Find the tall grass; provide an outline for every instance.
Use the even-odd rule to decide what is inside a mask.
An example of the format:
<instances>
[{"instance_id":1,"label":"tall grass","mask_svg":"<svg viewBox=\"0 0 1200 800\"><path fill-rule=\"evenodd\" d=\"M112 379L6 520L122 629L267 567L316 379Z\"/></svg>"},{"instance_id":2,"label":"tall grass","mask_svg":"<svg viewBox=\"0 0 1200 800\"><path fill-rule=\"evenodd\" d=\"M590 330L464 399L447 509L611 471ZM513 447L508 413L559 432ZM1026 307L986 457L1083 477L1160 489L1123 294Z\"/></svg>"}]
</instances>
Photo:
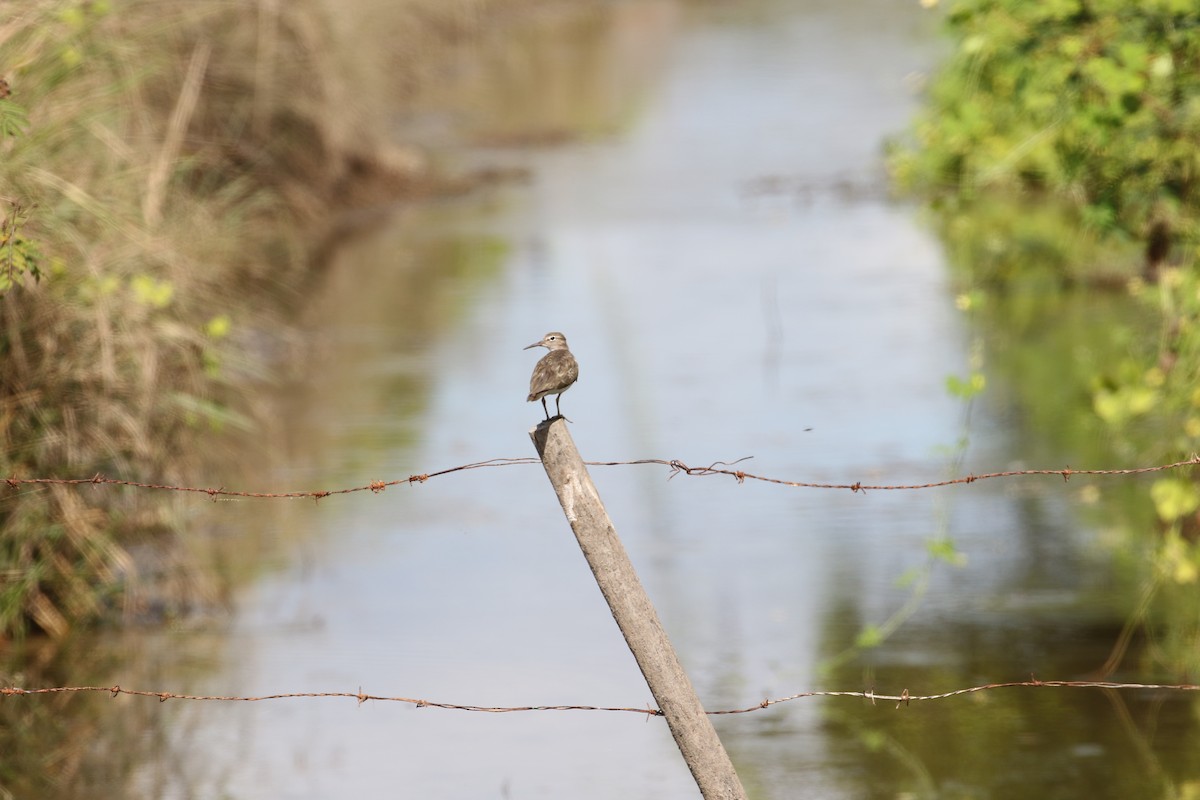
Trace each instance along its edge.
<instances>
[{"instance_id":1,"label":"tall grass","mask_svg":"<svg viewBox=\"0 0 1200 800\"><path fill-rule=\"evenodd\" d=\"M316 242L330 230L335 207L358 201L365 174L393 190L409 165L383 160L366 116L345 103L351 91L333 55L332 31L317 1L228 3L188 0L28 0L6 6L0 25L0 75L11 87L7 119L18 123L0 132L0 229L34 261L10 269L13 280L0 285L0 477L85 477L96 473L138 481L188 483L230 452L212 445L263 416L248 388L267 371L273 340L289 308L301 302ZM0 485L0 640L37 630L61 637L73 626L121 611L179 613L215 598L216 588L197 568L188 538L169 535L174 523L168 503L142 494ZM147 586L165 581L172 593L149 597ZM153 541L156 558L134 557Z\"/></svg>"}]
</instances>

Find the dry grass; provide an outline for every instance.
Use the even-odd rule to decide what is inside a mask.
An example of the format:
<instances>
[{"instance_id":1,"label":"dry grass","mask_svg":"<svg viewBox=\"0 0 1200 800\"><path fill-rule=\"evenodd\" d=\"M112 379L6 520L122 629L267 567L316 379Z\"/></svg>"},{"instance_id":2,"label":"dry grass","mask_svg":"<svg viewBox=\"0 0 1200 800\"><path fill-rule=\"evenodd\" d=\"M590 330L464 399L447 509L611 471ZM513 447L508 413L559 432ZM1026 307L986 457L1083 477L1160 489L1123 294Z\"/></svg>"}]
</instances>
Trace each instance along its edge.
<instances>
[{"instance_id":1,"label":"dry grass","mask_svg":"<svg viewBox=\"0 0 1200 800\"><path fill-rule=\"evenodd\" d=\"M351 108L352 86L337 62L328 20L317 2L234 4L180 0L131 0L116 6L79 0L31 0L0 24L0 70L31 121L25 134L0 142L0 200L34 208L21 233L39 244L45 277L39 284L10 288L0 299L0 475L76 476L97 473L152 481L185 482L221 456L221 433L257 417L248 386L266 372L261 344L301 300L314 248L341 205L364 201L363 185L395 192L420 164L381 150L364 113ZM5 490L0 495L0 639L36 629L59 637L79 622L143 606L146 560L131 558L129 543L171 528L171 509L144 498L111 493ZM160 559L174 598L154 605L171 613L215 600L219 593L194 565L184 538L158 537L180 543L184 556Z\"/></svg>"}]
</instances>

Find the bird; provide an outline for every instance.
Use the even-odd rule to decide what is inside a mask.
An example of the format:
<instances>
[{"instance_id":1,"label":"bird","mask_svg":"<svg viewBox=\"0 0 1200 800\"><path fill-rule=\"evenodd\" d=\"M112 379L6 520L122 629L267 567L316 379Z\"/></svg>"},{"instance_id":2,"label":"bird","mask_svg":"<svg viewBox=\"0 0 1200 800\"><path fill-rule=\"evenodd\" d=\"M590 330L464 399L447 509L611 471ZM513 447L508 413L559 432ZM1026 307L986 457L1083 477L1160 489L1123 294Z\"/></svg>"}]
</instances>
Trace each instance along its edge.
<instances>
[{"instance_id":1,"label":"bird","mask_svg":"<svg viewBox=\"0 0 1200 800\"><path fill-rule=\"evenodd\" d=\"M528 350L537 347L545 347L550 351L539 360L533 371L530 382L530 389L527 402L541 400L547 420L551 419L547 407L545 397L549 395L556 395L556 416L561 417L560 402L561 394L577 381L579 372L576 360L569 350L565 335L560 332L549 332L541 340L522 349Z\"/></svg>"}]
</instances>

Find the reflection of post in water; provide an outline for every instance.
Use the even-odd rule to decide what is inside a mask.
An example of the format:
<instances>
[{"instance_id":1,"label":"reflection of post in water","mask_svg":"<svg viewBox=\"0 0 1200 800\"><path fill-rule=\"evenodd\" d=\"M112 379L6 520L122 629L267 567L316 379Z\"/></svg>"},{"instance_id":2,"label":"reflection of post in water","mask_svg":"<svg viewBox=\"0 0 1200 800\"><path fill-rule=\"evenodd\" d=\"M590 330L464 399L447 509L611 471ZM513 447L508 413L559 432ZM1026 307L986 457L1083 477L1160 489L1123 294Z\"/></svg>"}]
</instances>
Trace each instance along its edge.
<instances>
[{"instance_id":1,"label":"reflection of post in water","mask_svg":"<svg viewBox=\"0 0 1200 800\"><path fill-rule=\"evenodd\" d=\"M530 435L588 564L702 794L706 800L745 800L746 794L728 756L700 702L619 539L561 416L539 424Z\"/></svg>"}]
</instances>

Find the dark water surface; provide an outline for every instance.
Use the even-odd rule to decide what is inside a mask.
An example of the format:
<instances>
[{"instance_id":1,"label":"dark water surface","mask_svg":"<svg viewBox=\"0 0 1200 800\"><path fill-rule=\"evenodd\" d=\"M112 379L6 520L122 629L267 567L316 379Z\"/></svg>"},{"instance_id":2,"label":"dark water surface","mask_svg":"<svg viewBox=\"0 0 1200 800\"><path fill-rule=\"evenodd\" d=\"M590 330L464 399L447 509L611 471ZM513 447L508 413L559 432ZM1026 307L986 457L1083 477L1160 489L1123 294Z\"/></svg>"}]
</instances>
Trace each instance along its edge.
<instances>
[{"instance_id":1,"label":"dark water surface","mask_svg":"<svg viewBox=\"0 0 1200 800\"><path fill-rule=\"evenodd\" d=\"M320 363L286 423L293 456L272 487L322 490L389 480L491 458L534 455L527 433L542 413L522 400L537 354L520 349L549 330L565 331L581 364L580 382L562 400L585 459L677 458L693 466L754 456L740 469L798 481L918 483L1021 463L1019 420L950 397L944 379L968 373L972 335L955 307L940 250L909 209L886 201L879 162L881 137L902 130L914 107L913 75L935 63L938 44L918 3L609 4L576 47L552 27L482 46L475 70L493 75L475 101L422 118L434 143L444 123L464 139L438 156L451 163L496 165L528 176L468 198L400 210L385 228L341 253L312 315ZM594 467L599 491L707 708L720 710L815 689L931 693L996 681L1083 677L1106 659L1135 590L1117 581L1100 532L1081 527L1073 510L1079 488L1046 481L991 481L947 490L852 493L670 475L663 467ZM227 695L346 691L487 706L579 705L647 707L652 700L595 586L539 465L466 471L384 491L287 504L228 503L216 512L227 529L268 528L282 563L241 595L227 636L174 634L155 644L206 659L186 691ZM177 755L142 771L147 793L170 797L694 798L697 792L662 721L628 713L562 712L483 714L341 698L171 706L162 736ZM1011 689L902 708L847 698L801 699L716 723L752 797L1150 797L1196 783L1194 720L1175 697ZM855 638L901 614L880 647L857 653ZM932 561L929 543L950 539L964 563ZM471 95L471 73L445 92Z\"/></svg>"}]
</instances>

